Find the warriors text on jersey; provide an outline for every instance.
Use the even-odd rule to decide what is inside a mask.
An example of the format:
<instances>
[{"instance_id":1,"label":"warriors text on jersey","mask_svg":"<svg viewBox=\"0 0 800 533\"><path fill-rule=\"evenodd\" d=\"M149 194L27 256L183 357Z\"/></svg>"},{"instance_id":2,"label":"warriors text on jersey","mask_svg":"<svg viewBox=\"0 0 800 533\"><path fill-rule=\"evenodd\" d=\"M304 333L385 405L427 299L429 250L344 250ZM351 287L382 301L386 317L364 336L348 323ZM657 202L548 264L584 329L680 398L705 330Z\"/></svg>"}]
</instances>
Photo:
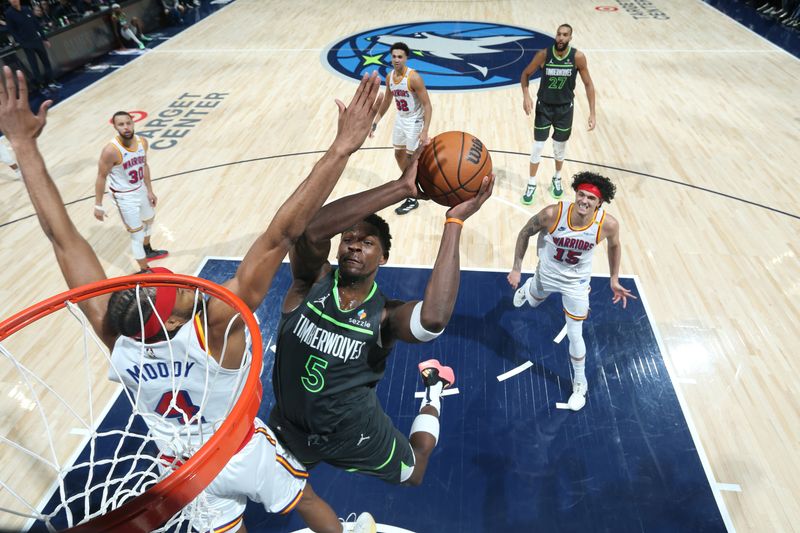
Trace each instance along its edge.
<instances>
[{"instance_id":1,"label":"warriors text on jersey","mask_svg":"<svg viewBox=\"0 0 800 533\"><path fill-rule=\"evenodd\" d=\"M213 435L239 397L247 375L250 361L247 354L241 369L224 369L206 351L202 315L198 315L182 326L172 339L145 345L139 340L123 336L118 338L111 353L110 379L122 383L131 395L161 450L165 455L178 456L192 453ZM186 424L191 424L191 431L186 430Z\"/></svg>"},{"instance_id":2,"label":"warriors text on jersey","mask_svg":"<svg viewBox=\"0 0 800 533\"><path fill-rule=\"evenodd\" d=\"M328 434L358 422L358 416L367 396L374 393L374 387L384 374L385 360L390 350L381 346L381 319L386 300L375 284L368 296L360 306L348 311L341 311L338 300L338 271L334 270L313 286L305 299L297 309L282 316L279 326L273 377L276 406L283 418L306 433Z\"/></svg>"},{"instance_id":3,"label":"warriors text on jersey","mask_svg":"<svg viewBox=\"0 0 800 533\"><path fill-rule=\"evenodd\" d=\"M558 215L555 223L549 228L547 233L541 232L539 236L538 252L539 260L537 271L541 276L570 283L583 281L591 277L593 252L600 240L605 213L603 208L598 209L587 226L582 228L570 226L570 216L574 203L567 201L563 201L558 204Z\"/></svg>"},{"instance_id":4,"label":"warriors text on jersey","mask_svg":"<svg viewBox=\"0 0 800 533\"><path fill-rule=\"evenodd\" d=\"M388 76L389 88L394 98L397 110L398 116L403 117L419 117L423 115L423 108L416 93L410 89L409 76L413 69L407 68L398 83L395 79L395 72L391 71Z\"/></svg>"},{"instance_id":5,"label":"warriors text on jersey","mask_svg":"<svg viewBox=\"0 0 800 533\"><path fill-rule=\"evenodd\" d=\"M577 74L577 67L575 63L576 49L569 47L566 52L566 56L560 59L555 54L555 47L553 46L547 49L545 63L543 67L543 73L536 99L544 103L554 105L566 104L573 101Z\"/></svg>"},{"instance_id":6,"label":"warriors text on jersey","mask_svg":"<svg viewBox=\"0 0 800 533\"><path fill-rule=\"evenodd\" d=\"M138 135L134 135L134 143L132 148L125 148L118 136L111 140L111 144L115 146L119 152L121 157L121 163L117 165L113 166L109 174L109 188L114 192L125 192L134 190L140 188L143 182L146 162L146 150L144 142Z\"/></svg>"}]
</instances>

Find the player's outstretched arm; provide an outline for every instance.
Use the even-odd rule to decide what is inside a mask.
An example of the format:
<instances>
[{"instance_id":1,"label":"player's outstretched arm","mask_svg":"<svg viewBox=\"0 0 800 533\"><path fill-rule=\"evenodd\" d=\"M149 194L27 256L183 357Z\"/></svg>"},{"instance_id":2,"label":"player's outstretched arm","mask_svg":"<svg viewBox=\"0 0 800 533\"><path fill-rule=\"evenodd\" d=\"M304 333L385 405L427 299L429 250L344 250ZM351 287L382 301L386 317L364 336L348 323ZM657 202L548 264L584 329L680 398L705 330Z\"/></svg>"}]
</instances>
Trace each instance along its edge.
<instances>
[{"instance_id":1,"label":"player's outstretched arm","mask_svg":"<svg viewBox=\"0 0 800 533\"><path fill-rule=\"evenodd\" d=\"M555 221L558 212L557 205L551 205L544 208L530 219L520 231L518 235L515 247L515 255L512 269L506 278L513 289L517 288L521 279L521 274L522 262L528 247L530 238L542 230L551 227Z\"/></svg>"},{"instance_id":2,"label":"player's outstretched arm","mask_svg":"<svg viewBox=\"0 0 800 533\"><path fill-rule=\"evenodd\" d=\"M377 72L370 76L364 76L350 104L346 106L338 99L339 114L336 138L324 156L317 162L309 175L280 207L264 233L258 237L245 256L234 277L225 284L252 309L256 309L267 293L274 275L289 250L306 229L309 222L330 194L343 171L349 158L362 144L367 136L382 99Z\"/></svg>"},{"instance_id":3,"label":"player's outstretched arm","mask_svg":"<svg viewBox=\"0 0 800 533\"><path fill-rule=\"evenodd\" d=\"M606 233L606 237L608 244L608 256L610 275L610 285L614 295L612 301L616 305L621 299L624 309L627 305L627 298L639 299L619 283L619 270L621 259L621 246L619 236L619 224L616 219L607 214L602 230Z\"/></svg>"},{"instance_id":4,"label":"player's outstretched arm","mask_svg":"<svg viewBox=\"0 0 800 533\"><path fill-rule=\"evenodd\" d=\"M529 91L529 79L535 72L535 71L543 66L546 58L546 51L541 49L523 71L520 78L520 82L523 95L523 108L526 115L530 115L530 113L533 108L533 103Z\"/></svg>"},{"instance_id":5,"label":"player's outstretched arm","mask_svg":"<svg viewBox=\"0 0 800 533\"><path fill-rule=\"evenodd\" d=\"M392 338L410 342L426 342L434 339L442 332L451 318L458 292L460 280L460 257L459 246L463 223L478 210L492 194L494 179L493 175L483 178L480 189L476 196L448 210L438 253L422 302L412 301L389 309L388 321Z\"/></svg>"},{"instance_id":6,"label":"player's outstretched arm","mask_svg":"<svg viewBox=\"0 0 800 533\"><path fill-rule=\"evenodd\" d=\"M3 69L4 84L0 89L0 127L13 147L23 176L23 180L43 231L51 242L60 268L68 286L72 288L107 278L105 273L90 245L79 233L69 217L60 194L47 170L36 140L45 125L47 111L53 101L45 101L36 115L31 112L28 102L28 90L24 76L20 71L16 71L16 82L11 70L6 65ZM79 304L96 332L107 345L112 344L114 337L104 330L104 321L107 305L108 296L100 296Z\"/></svg>"},{"instance_id":7,"label":"player's outstretched arm","mask_svg":"<svg viewBox=\"0 0 800 533\"><path fill-rule=\"evenodd\" d=\"M588 63L585 54L577 51L575 59L577 68L585 87L585 89L590 110L590 115L588 121L588 130L590 131L594 129L596 125L595 104L595 89L588 68Z\"/></svg>"}]
</instances>

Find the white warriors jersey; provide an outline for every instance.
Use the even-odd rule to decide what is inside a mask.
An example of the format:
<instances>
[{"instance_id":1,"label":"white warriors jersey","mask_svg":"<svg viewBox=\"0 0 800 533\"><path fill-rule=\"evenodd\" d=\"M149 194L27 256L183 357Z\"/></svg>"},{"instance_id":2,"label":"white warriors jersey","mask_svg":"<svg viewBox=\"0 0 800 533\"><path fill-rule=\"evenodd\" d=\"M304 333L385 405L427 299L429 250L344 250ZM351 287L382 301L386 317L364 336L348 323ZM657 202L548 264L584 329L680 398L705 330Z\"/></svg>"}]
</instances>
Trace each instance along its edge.
<instances>
[{"instance_id":1,"label":"white warriors jersey","mask_svg":"<svg viewBox=\"0 0 800 533\"><path fill-rule=\"evenodd\" d=\"M561 201L558 205L558 215L555 223L549 228L547 233L540 232L537 249L539 260L537 271L541 276L569 283L575 283L588 280L591 276L594 249L600 241L602 225L606 214L603 208L598 208L587 227L573 227L570 223L570 217L574 204L568 201Z\"/></svg>"},{"instance_id":2,"label":"white warriors jersey","mask_svg":"<svg viewBox=\"0 0 800 533\"><path fill-rule=\"evenodd\" d=\"M398 116L406 118L409 117L421 117L424 112L417 95L409 86L409 76L413 69L407 68L405 73L402 77L399 82L395 83L395 73L393 69L388 75L389 81L389 87L394 98L398 114Z\"/></svg>"},{"instance_id":3,"label":"white warriors jersey","mask_svg":"<svg viewBox=\"0 0 800 533\"><path fill-rule=\"evenodd\" d=\"M141 186L144 178L144 172L146 161L146 153L144 141L137 135L134 135L134 146L129 149L124 146L118 137L113 138L111 142L119 151L121 158L121 163L117 165L113 166L109 174L109 188L114 192L125 192L137 189Z\"/></svg>"},{"instance_id":4,"label":"white warriors jersey","mask_svg":"<svg viewBox=\"0 0 800 533\"><path fill-rule=\"evenodd\" d=\"M124 336L118 338L111 353L111 365L109 379L123 384L146 422L162 453L175 457L192 454L214 434L238 399L247 376L250 363L248 335L247 353L241 370L223 368L206 352L202 317L199 313L194 319L183 325L171 340L145 344L139 340Z\"/></svg>"}]
</instances>

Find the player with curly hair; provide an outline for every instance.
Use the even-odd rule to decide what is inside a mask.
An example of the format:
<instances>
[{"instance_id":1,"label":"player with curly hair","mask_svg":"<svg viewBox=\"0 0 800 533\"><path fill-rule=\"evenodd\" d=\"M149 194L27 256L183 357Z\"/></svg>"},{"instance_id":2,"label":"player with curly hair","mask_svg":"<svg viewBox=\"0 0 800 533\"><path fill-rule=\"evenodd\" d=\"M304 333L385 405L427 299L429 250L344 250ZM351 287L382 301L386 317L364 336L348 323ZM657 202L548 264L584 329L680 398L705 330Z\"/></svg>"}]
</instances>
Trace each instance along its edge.
<instances>
[{"instance_id":1,"label":"player with curly hair","mask_svg":"<svg viewBox=\"0 0 800 533\"><path fill-rule=\"evenodd\" d=\"M516 289L513 302L516 308L526 303L536 308L552 293L561 292L566 321L570 358L574 373L573 390L568 402L570 409L577 411L585 405L585 397L588 387L585 371L586 348L582 334L582 322L588 317L590 284L594 249L605 238L608 243L608 256L613 303L622 302L625 309L628 298L637 298L620 284L618 276L621 256L618 221L601 206L615 198L616 187L607 177L591 172L582 172L573 176L572 186L576 194L574 202L564 201L546 207L532 217L519 232L516 244L513 268L507 277L509 284ZM520 287L522 262L531 236L539 234L537 249L539 260L535 274Z\"/></svg>"}]
</instances>

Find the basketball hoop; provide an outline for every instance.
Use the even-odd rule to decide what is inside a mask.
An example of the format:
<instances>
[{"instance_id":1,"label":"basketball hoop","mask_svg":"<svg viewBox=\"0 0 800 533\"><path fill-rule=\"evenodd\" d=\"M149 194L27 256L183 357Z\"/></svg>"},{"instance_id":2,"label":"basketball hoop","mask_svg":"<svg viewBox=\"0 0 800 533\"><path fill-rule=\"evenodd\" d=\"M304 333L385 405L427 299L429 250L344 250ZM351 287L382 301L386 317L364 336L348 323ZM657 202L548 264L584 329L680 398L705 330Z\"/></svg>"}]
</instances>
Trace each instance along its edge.
<instances>
[{"instance_id":1,"label":"basketball hoop","mask_svg":"<svg viewBox=\"0 0 800 533\"><path fill-rule=\"evenodd\" d=\"M103 493L102 511L86 510L87 518L72 518L72 511L66 510L68 532L106 531L135 532L153 531L170 521L198 497L238 450L252 428L261 400L262 339L256 319L246 304L228 289L207 280L179 274L143 274L103 280L56 295L32 306L0 323L0 353L19 373L33 401L42 410L41 390L50 391L57 399L64 401L58 393L22 363L25 358L12 356L4 344L10 336L53 313L66 308L84 328L84 351L87 367L91 367L88 352L91 339L98 347L102 344L91 329L86 318L75 304L102 295L131 288L171 287L195 290L195 313L205 307L204 295L223 301L238 313L231 321L241 317L249 334L251 354L239 370L239 378L244 382L237 397L231 397L231 407L226 417L213 425L217 429L190 457L185 456L165 471L156 467L160 457L144 456L142 450L156 442L147 429L147 435L132 432L129 427L137 412L138 406L132 405L132 414L124 431L113 430L121 438L142 439L134 456L124 457L115 456L108 460L112 473L121 461L139 462L150 466L141 467L143 480L135 480L135 473L126 472L123 480L114 479L99 489L93 486L85 490ZM86 494L65 494L63 479L73 466L43 459L47 453L39 454L0 435L0 441L42 460L47 467L56 466L54 496L60 497L65 509L76 502L90 501ZM34 505L24 502L27 513L0 507L4 511L30 519L43 520L49 529L54 530L49 521L49 515L41 515ZM89 442L93 446L96 439L108 437L95 427L90 433ZM17 495L6 481L0 480L0 484L9 494ZM46 413L39 412L46 426L53 445ZM94 420L90 406L88 419Z\"/></svg>"}]
</instances>

